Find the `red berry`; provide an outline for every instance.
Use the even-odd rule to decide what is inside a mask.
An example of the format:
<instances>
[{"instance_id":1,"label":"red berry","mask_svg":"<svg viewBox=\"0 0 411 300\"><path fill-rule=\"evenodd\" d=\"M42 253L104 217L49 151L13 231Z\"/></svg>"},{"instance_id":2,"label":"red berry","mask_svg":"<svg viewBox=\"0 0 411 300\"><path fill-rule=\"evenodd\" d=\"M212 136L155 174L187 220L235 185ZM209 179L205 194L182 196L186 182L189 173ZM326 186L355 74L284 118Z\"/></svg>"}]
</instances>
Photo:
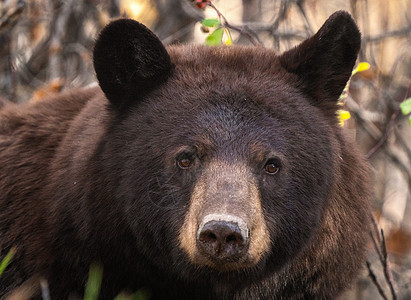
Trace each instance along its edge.
<instances>
[{"instance_id":1,"label":"red berry","mask_svg":"<svg viewBox=\"0 0 411 300\"><path fill-rule=\"evenodd\" d=\"M206 6L210 1L211 0L195 0L195 5L200 9L204 9Z\"/></svg>"}]
</instances>

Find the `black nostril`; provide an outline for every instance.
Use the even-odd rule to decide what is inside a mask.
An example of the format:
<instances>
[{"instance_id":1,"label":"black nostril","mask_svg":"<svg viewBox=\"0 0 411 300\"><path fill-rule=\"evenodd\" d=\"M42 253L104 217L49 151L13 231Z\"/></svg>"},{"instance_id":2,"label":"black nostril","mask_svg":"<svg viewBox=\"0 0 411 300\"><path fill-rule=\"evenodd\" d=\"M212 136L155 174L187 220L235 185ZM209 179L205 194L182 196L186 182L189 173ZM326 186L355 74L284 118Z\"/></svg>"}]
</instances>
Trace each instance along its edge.
<instances>
[{"instance_id":1,"label":"black nostril","mask_svg":"<svg viewBox=\"0 0 411 300\"><path fill-rule=\"evenodd\" d=\"M205 231L201 233L199 238L200 238L201 241L205 243L213 243L217 241L217 237L213 232L209 231Z\"/></svg>"},{"instance_id":2,"label":"black nostril","mask_svg":"<svg viewBox=\"0 0 411 300\"><path fill-rule=\"evenodd\" d=\"M226 243L228 244L232 243L230 244L235 244L242 243L242 236L238 234L231 234L226 237Z\"/></svg>"},{"instance_id":3,"label":"black nostril","mask_svg":"<svg viewBox=\"0 0 411 300\"><path fill-rule=\"evenodd\" d=\"M197 243L199 249L201 253L210 258L216 260L235 261L245 254L248 248L248 237L242 232L237 223L224 221L210 221L205 223L203 227L199 229Z\"/></svg>"}]
</instances>

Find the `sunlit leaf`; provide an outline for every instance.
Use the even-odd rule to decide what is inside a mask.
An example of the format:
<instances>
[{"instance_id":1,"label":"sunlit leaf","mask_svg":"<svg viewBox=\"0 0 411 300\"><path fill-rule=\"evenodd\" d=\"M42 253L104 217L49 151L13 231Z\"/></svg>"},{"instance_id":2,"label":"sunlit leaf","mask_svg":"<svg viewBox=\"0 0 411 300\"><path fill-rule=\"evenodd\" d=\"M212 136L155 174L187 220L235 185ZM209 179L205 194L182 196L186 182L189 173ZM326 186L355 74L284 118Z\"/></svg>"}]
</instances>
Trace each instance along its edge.
<instances>
[{"instance_id":1,"label":"sunlit leaf","mask_svg":"<svg viewBox=\"0 0 411 300\"><path fill-rule=\"evenodd\" d=\"M228 28L224 28L224 32L225 32L227 36L227 41L226 39L225 45L229 46L232 45L232 39L230 31Z\"/></svg>"},{"instance_id":2,"label":"sunlit leaf","mask_svg":"<svg viewBox=\"0 0 411 300\"><path fill-rule=\"evenodd\" d=\"M0 264L0 277L4 271L11 261L16 252L16 248L12 247L7 254L3 259Z\"/></svg>"},{"instance_id":3,"label":"sunlit leaf","mask_svg":"<svg viewBox=\"0 0 411 300\"><path fill-rule=\"evenodd\" d=\"M113 299L115 300L146 300L150 299L151 292L148 290L144 288L142 288L133 294L126 294L122 293L118 295Z\"/></svg>"},{"instance_id":4,"label":"sunlit leaf","mask_svg":"<svg viewBox=\"0 0 411 300\"><path fill-rule=\"evenodd\" d=\"M362 72L368 70L370 68L370 64L366 62L362 62L352 71L352 75L356 74L358 72Z\"/></svg>"},{"instance_id":5,"label":"sunlit leaf","mask_svg":"<svg viewBox=\"0 0 411 300\"><path fill-rule=\"evenodd\" d=\"M340 126L343 126L344 125L344 121L350 119L351 117L350 113L348 111L344 110L338 110L337 113L339 121Z\"/></svg>"},{"instance_id":6,"label":"sunlit leaf","mask_svg":"<svg viewBox=\"0 0 411 300\"><path fill-rule=\"evenodd\" d=\"M400 106L402 113L402 114L406 115L410 113L411 113L411 98L409 98L405 100L400 104Z\"/></svg>"},{"instance_id":7,"label":"sunlit leaf","mask_svg":"<svg viewBox=\"0 0 411 300\"><path fill-rule=\"evenodd\" d=\"M358 70L356 71L361 72L367 70L370 68L370 64L366 62L363 62L359 63L359 64L357 68Z\"/></svg>"},{"instance_id":8,"label":"sunlit leaf","mask_svg":"<svg viewBox=\"0 0 411 300\"><path fill-rule=\"evenodd\" d=\"M100 288L102 280L103 273L103 269L101 265L96 264L92 264L90 267L89 275L84 296L84 300L97 300L99 295Z\"/></svg>"},{"instance_id":9,"label":"sunlit leaf","mask_svg":"<svg viewBox=\"0 0 411 300\"><path fill-rule=\"evenodd\" d=\"M218 19L205 19L203 20L202 20L201 24L206 27L216 27L222 24L220 22Z\"/></svg>"},{"instance_id":10,"label":"sunlit leaf","mask_svg":"<svg viewBox=\"0 0 411 300\"><path fill-rule=\"evenodd\" d=\"M206 45L211 46L215 46L221 44L222 39L224 31L224 29L222 28L217 28L217 29L207 36L205 43Z\"/></svg>"}]
</instances>

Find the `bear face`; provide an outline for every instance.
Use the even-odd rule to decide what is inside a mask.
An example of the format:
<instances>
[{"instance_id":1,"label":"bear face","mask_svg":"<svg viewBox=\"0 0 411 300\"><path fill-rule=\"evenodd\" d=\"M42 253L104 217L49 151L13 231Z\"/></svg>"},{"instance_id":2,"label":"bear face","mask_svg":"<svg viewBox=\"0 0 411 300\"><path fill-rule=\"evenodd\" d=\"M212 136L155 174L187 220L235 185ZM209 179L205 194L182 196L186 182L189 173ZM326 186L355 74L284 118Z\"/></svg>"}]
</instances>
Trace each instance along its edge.
<instances>
[{"instance_id":1,"label":"bear face","mask_svg":"<svg viewBox=\"0 0 411 300\"><path fill-rule=\"evenodd\" d=\"M39 199L36 221L44 226L40 233L26 228L26 235L42 241L39 248L28 251L39 258L29 272L42 274L49 279L52 295L66 297L73 289L80 293L90 262L99 261L104 265L103 297L111 298L124 288L133 290L145 286L152 290L155 298L232 298L331 297L347 285L358 271L364 258L369 210L369 189L365 163L350 142L346 141L336 118L337 100L350 76L360 45L360 34L351 17L346 12L337 12L328 19L318 33L295 48L279 56L270 49L245 47L163 46L156 36L138 22L123 19L112 22L102 32L95 45L94 63L101 90L92 90L87 97L82 93L61 97L59 106L68 98L80 107L63 122L66 130L53 137L54 145L46 145L50 155L41 158L43 164L49 165L44 186L33 186L29 193ZM34 107L42 117L44 108L57 107L53 102L43 102ZM14 200L29 210L33 203L22 197ZM7 181L0 181L0 188L7 190L13 188ZM59 282L63 272L70 280ZM0 206L11 199L0 197ZM24 150L23 138L19 147Z\"/></svg>"},{"instance_id":2,"label":"bear face","mask_svg":"<svg viewBox=\"0 0 411 300\"><path fill-rule=\"evenodd\" d=\"M120 184L119 190L124 190L128 186L138 187L138 195L144 195L144 200L137 199L134 192L120 197L127 200L127 212L133 211L131 222L135 222L135 216L141 209L140 205L148 200L159 206L158 214L166 214L167 209L174 207L176 219L164 224L168 236L173 237L171 245L179 244L182 251L197 265L210 267L219 271L255 266L270 253L277 258L267 259L273 264L279 266L300 251L317 228L331 185L333 174L333 150L331 146L330 128L319 109L305 106L307 100L294 88L277 88L286 86L276 68L251 74L260 85L250 82L249 73L242 74L234 71L236 65L244 64L243 57L250 57L253 52L249 49L236 50L227 48L217 49L200 48L195 51L204 58L204 63L214 69L220 66L215 74L197 75L198 81L181 82L186 78L191 78L197 74L195 69L191 70L172 55L172 60L176 66L172 77L161 87L150 95L150 100L139 104L125 119L116 136L128 133L119 141L132 141L116 160L127 161L125 182ZM227 265L219 258L203 254L197 236L205 217L212 214L223 214L240 218L245 223L250 235L248 249L237 261L227 256ZM186 88L190 83L196 86L201 82L207 82L199 93ZM270 173L267 168L271 166L279 170ZM198 61L195 66L200 69L206 68ZM149 178L153 181L148 188L145 178ZM142 149L138 158L134 153L136 149ZM136 231L140 231L142 224L136 223ZM178 254L175 261L185 261ZM222 68L227 59L231 63ZM270 61L275 61L274 52ZM251 64L244 69L252 69ZM272 249L271 243L278 245ZM183 53L186 60L189 54Z\"/></svg>"}]
</instances>

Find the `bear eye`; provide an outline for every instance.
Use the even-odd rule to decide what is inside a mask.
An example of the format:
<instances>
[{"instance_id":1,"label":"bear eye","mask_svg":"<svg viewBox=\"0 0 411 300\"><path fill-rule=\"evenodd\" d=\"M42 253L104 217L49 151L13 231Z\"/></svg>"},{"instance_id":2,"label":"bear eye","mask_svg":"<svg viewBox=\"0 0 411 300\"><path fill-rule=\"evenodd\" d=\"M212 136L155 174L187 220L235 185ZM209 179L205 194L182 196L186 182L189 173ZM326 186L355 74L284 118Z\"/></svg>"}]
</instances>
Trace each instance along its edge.
<instances>
[{"instance_id":1,"label":"bear eye","mask_svg":"<svg viewBox=\"0 0 411 300\"><path fill-rule=\"evenodd\" d=\"M178 167L182 169L187 169L191 166L192 162L189 158L180 158L182 159L178 159L177 162Z\"/></svg>"},{"instance_id":2,"label":"bear eye","mask_svg":"<svg viewBox=\"0 0 411 300\"><path fill-rule=\"evenodd\" d=\"M279 163L275 162L276 161L269 159L271 160L268 160L264 167L264 170L267 174L272 175L277 174L279 171L280 170Z\"/></svg>"},{"instance_id":3,"label":"bear eye","mask_svg":"<svg viewBox=\"0 0 411 300\"><path fill-rule=\"evenodd\" d=\"M195 148L185 146L187 147L181 147L179 152L175 157L175 162L177 167L184 170L191 168L195 165L197 157L197 152Z\"/></svg>"}]
</instances>

